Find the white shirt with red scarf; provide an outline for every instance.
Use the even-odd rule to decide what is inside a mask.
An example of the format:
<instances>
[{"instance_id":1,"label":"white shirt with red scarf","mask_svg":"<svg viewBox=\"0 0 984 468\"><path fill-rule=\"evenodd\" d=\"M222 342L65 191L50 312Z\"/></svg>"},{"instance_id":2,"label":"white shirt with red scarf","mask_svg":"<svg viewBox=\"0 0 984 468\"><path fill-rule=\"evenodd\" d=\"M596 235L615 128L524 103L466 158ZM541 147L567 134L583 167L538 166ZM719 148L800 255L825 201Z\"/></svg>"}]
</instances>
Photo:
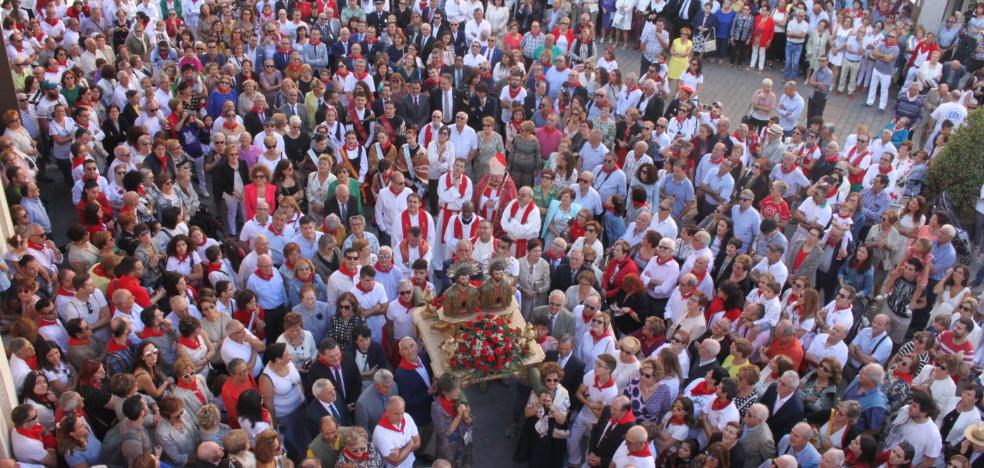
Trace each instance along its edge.
<instances>
[{"instance_id":1,"label":"white shirt with red scarf","mask_svg":"<svg viewBox=\"0 0 984 468\"><path fill-rule=\"evenodd\" d=\"M478 235L478 226L483 219L474 213L470 222L465 222L460 213L454 215L449 219L448 224L444 231L443 241L445 244L445 260L450 258L456 249L459 241L470 239Z\"/></svg>"},{"instance_id":2,"label":"white shirt with red scarf","mask_svg":"<svg viewBox=\"0 0 984 468\"><path fill-rule=\"evenodd\" d=\"M513 253L517 258L525 255L527 241L538 237L541 229L541 221L538 209L532 200L524 207L520 206L520 202L518 199L510 202L504 209L501 219L501 228L514 240L513 249Z\"/></svg>"}]
</instances>

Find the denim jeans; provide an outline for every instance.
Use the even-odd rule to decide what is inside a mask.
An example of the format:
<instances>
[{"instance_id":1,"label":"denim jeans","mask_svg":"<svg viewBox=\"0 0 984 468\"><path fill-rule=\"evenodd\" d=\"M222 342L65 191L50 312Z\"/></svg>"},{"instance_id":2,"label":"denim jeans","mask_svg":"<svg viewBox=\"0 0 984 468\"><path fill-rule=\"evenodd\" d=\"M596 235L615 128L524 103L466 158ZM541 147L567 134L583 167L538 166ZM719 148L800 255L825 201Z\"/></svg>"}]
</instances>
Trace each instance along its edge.
<instances>
[{"instance_id":1,"label":"denim jeans","mask_svg":"<svg viewBox=\"0 0 984 468\"><path fill-rule=\"evenodd\" d=\"M798 75L798 71L799 63L804 46L804 43L792 43L787 41L785 48L785 65L783 73L785 79L790 80L796 78Z\"/></svg>"}]
</instances>

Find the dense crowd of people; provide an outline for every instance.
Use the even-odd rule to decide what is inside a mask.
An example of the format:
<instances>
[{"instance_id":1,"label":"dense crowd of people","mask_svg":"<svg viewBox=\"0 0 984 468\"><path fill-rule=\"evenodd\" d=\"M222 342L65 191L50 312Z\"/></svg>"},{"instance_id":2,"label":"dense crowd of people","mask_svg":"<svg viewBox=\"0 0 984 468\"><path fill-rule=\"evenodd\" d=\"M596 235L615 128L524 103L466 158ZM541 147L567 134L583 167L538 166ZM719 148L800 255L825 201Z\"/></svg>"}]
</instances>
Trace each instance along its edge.
<instances>
[{"instance_id":1,"label":"dense crowd of people","mask_svg":"<svg viewBox=\"0 0 984 468\"><path fill-rule=\"evenodd\" d=\"M14 232L0 266L4 330L18 405L11 412L11 466L126 467L469 467L475 463L475 428L515 441L514 453L483 453L484 457L543 467L984 467L983 307L971 289L984 279L966 266L980 255L959 246L960 223L926 198L928 169L984 96L984 5L948 16L936 32L918 25L913 2L901 0L581 0L312 0L1 0L0 20L19 108L3 113L0 165ZM471 404L490 397L485 383L465 397L466 376L432 365L412 311L451 289L464 314L476 312L467 284L486 284L508 304L511 295L547 357L506 380L515 394L505 426L477 420ZM704 100L704 63L764 74L743 115L725 115L725 103ZM892 118L885 127L842 128L823 117L827 101L855 97ZM984 188L975 236L984 241ZM641 67L630 71L621 61L638 54ZM782 83L764 77L766 67L782 72Z\"/></svg>"}]
</instances>

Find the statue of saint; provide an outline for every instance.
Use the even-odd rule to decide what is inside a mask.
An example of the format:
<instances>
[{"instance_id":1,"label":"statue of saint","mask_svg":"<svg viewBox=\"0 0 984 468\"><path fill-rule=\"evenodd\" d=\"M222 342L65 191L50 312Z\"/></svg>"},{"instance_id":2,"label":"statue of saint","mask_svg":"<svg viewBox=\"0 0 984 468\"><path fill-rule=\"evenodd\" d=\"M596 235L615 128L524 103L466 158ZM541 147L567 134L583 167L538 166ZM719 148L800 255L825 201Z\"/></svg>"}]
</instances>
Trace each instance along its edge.
<instances>
[{"instance_id":1,"label":"statue of saint","mask_svg":"<svg viewBox=\"0 0 984 468\"><path fill-rule=\"evenodd\" d=\"M511 280L505 273L506 263L501 259L495 259L490 262L489 267L489 277L481 286L479 290L479 301L481 306L485 312L496 313L501 312L511 306L514 294L514 287Z\"/></svg>"},{"instance_id":2,"label":"statue of saint","mask_svg":"<svg viewBox=\"0 0 984 468\"><path fill-rule=\"evenodd\" d=\"M450 318L458 318L467 317L475 313L479 305L479 289L469 283L471 271L468 266L462 266L453 272L451 278L454 282L443 294L443 299L442 304L444 315Z\"/></svg>"}]
</instances>

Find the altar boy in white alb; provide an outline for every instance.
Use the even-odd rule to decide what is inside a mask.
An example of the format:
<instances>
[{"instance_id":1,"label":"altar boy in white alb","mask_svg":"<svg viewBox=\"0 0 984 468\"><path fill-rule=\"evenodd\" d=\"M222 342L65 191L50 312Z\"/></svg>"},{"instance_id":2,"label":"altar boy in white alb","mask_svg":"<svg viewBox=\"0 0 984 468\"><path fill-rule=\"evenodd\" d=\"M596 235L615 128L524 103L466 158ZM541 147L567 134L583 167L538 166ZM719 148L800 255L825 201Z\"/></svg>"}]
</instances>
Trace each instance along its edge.
<instances>
[{"instance_id":1,"label":"altar boy in white alb","mask_svg":"<svg viewBox=\"0 0 984 468\"><path fill-rule=\"evenodd\" d=\"M392 396L387 401L385 413L380 419L372 434L372 444L379 453L384 463L387 468L412 468L415 460L414 452L419 446L421 441L417 426L411 416L405 413L405 402L400 396Z\"/></svg>"},{"instance_id":2,"label":"altar boy in white alb","mask_svg":"<svg viewBox=\"0 0 984 468\"><path fill-rule=\"evenodd\" d=\"M503 211L501 219L501 227L514 241L513 255L518 258L526 255L526 244L531 239L537 238L541 229L541 222L538 209L533 200L533 193L532 188L525 186L519 189L517 199L510 202Z\"/></svg>"}]
</instances>

